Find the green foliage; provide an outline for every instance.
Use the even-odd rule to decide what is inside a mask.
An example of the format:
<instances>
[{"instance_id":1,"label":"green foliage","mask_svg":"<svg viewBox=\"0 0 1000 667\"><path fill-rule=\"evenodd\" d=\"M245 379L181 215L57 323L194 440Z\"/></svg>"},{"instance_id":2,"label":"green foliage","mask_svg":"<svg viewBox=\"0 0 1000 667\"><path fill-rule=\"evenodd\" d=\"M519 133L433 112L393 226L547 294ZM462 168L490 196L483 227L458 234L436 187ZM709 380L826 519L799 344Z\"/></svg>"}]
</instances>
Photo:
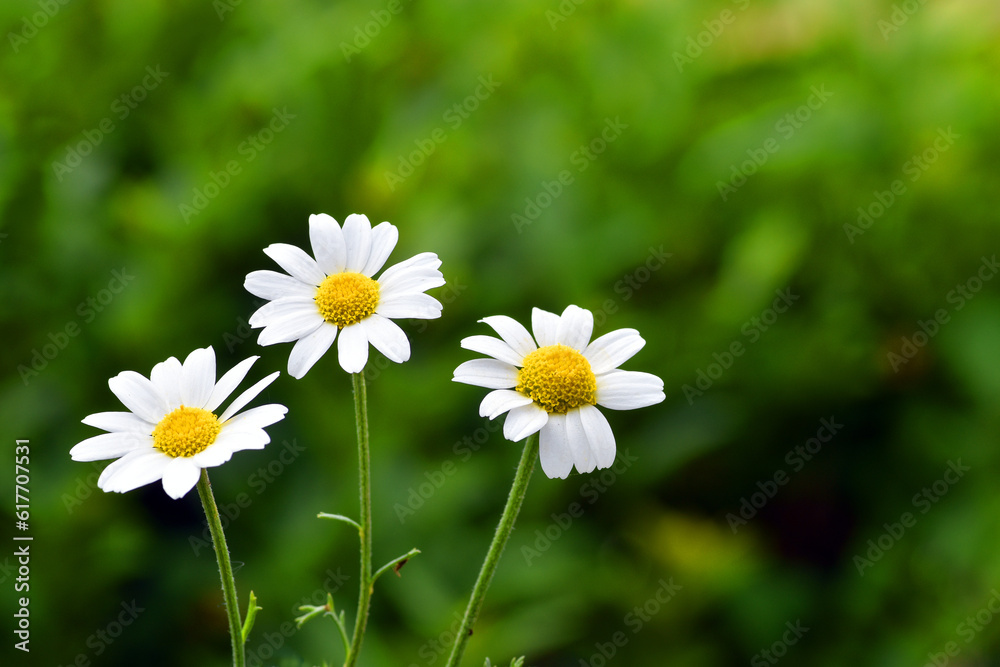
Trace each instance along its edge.
<instances>
[{"instance_id":1,"label":"green foliage","mask_svg":"<svg viewBox=\"0 0 1000 667\"><path fill-rule=\"evenodd\" d=\"M462 337L489 332L478 319L501 312L526 322L533 306L559 311L570 302L596 311L598 334L629 326L648 343L624 368L655 373L665 380L667 401L654 409L608 413L620 450L616 469L559 481L536 474L466 654L467 665L518 649L536 666L574 664L614 650L613 665L743 665L782 639L788 622L811 629L787 649L787 665L914 665L955 641L965 664L987 664L1000 653L996 620L968 636L960 624L986 606L1000 577L999 449L1000 305L992 267L998 236L1000 45L989 3L728 2L362 3L109 0L99 3L10 0L0 10L0 322L4 335L0 415L8 440L31 440L32 664L219 665L229 646L214 556L195 494L174 502L155 486L118 496L95 489L103 464L73 463L68 449L97 431L78 422L89 413L120 409L106 379L212 344L223 368L258 353L260 373L284 370L291 345L260 348L246 321L258 304L241 286L249 271L276 268L261 250L274 242L308 245L307 215L361 213L399 225L400 241L390 263L425 250L439 253L448 286L432 291L446 305L439 321L404 323L414 354L401 366L373 355L368 374L377 565L416 547L423 553L396 576L381 577L361 660L369 667L439 664L495 527L520 450L477 414L483 391L450 382ZM250 665L317 664L339 655L335 623L293 624L301 606L322 606L332 592L352 617L357 581L357 536L316 513L358 517L351 383L330 354L300 381L283 374L262 397L291 408L266 449L239 453L212 475L242 597L252 588L266 603L247 646ZM132 601L144 609L110 644L98 638ZM941 481L957 460L971 469L953 484ZM14 594L7 578L0 613L12 619ZM13 498L13 476L3 473L0 497ZM825 443L824 419L844 425Z\"/></svg>"}]
</instances>

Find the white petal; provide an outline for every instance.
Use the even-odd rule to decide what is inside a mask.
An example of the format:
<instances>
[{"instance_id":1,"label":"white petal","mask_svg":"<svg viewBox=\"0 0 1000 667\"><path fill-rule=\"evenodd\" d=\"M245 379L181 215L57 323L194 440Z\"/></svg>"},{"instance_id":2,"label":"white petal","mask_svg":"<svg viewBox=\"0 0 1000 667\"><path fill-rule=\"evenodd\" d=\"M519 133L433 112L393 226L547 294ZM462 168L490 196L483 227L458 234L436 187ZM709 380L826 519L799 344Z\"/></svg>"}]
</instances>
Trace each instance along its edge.
<instances>
[{"instance_id":1,"label":"white petal","mask_svg":"<svg viewBox=\"0 0 1000 667\"><path fill-rule=\"evenodd\" d=\"M222 439L221 433L214 444L190 458L190 459L198 468L206 468L219 466L231 459L235 449L228 446L225 442L222 443L218 442Z\"/></svg>"},{"instance_id":2,"label":"white petal","mask_svg":"<svg viewBox=\"0 0 1000 667\"><path fill-rule=\"evenodd\" d=\"M348 373L358 373L362 371L367 363L369 351L368 346L369 342L363 327L356 324L344 328L340 333L338 341L338 356L341 367Z\"/></svg>"},{"instance_id":3,"label":"white petal","mask_svg":"<svg viewBox=\"0 0 1000 667\"><path fill-rule=\"evenodd\" d=\"M423 291L446 284L439 267L442 261L433 253L424 253L415 257L395 265L386 270L378 280L382 294L412 293Z\"/></svg>"},{"instance_id":4,"label":"white petal","mask_svg":"<svg viewBox=\"0 0 1000 667\"><path fill-rule=\"evenodd\" d=\"M203 408L214 413L218 407L222 404L245 378L251 367L259 357L253 356L240 362L223 375L216 384L207 402Z\"/></svg>"},{"instance_id":5,"label":"white petal","mask_svg":"<svg viewBox=\"0 0 1000 667\"><path fill-rule=\"evenodd\" d=\"M112 490L105 488L109 479L116 473L129 463L130 457L126 455L121 458L111 462L101 472L101 476L97 478L97 485L100 490L107 492ZM151 447L145 453L160 451ZM133 459L137 454L132 454Z\"/></svg>"},{"instance_id":6,"label":"white petal","mask_svg":"<svg viewBox=\"0 0 1000 667\"><path fill-rule=\"evenodd\" d=\"M569 410L565 417L566 441L572 455L575 466L580 473L588 473L594 470L597 464L597 455L592 446L586 430L583 425L580 409Z\"/></svg>"},{"instance_id":7,"label":"white petal","mask_svg":"<svg viewBox=\"0 0 1000 667\"><path fill-rule=\"evenodd\" d=\"M259 430L281 421L288 412L288 408L279 404L268 404L249 409L237 415L223 424L224 428L227 433L245 432Z\"/></svg>"},{"instance_id":8,"label":"white petal","mask_svg":"<svg viewBox=\"0 0 1000 667\"><path fill-rule=\"evenodd\" d=\"M393 225L387 222L383 222L372 229L372 245L368 261L360 272L366 276L371 277L381 269L398 242L398 229Z\"/></svg>"},{"instance_id":9,"label":"white petal","mask_svg":"<svg viewBox=\"0 0 1000 667\"><path fill-rule=\"evenodd\" d=\"M314 331L300 338L293 347L288 360L288 374L297 379L301 379L307 372L329 349L336 337L338 328L334 325L325 322Z\"/></svg>"},{"instance_id":10,"label":"white petal","mask_svg":"<svg viewBox=\"0 0 1000 667\"><path fill-rule=\"evenodd\" d=\"M304 251L298 247L282 243L271 244L263 251L293 277L308 284L318 286L326 277L317 264L315 260Z\"/></svg>"},{"instance_id":11,"label":"white petal","mask_svg":"<svg viewBox=\"0 0 1000 667\"><path fill-rule=\"evenodd\" d=\"M574 462L574 455L569 446L564 415L550 415L548 422L541 430L539 441L539 456L542 469L546 476L553 479L557 478L562 479L566 478L572 469Z\"/></svg>"},{"instance_id":12,"label":"white petal","mask_svg":"<svg viewBox=\"0 0 1000 667\"><path fill-rule=\"evenodd\" d=\"M596 400L598 404L609 409L622 410L627 410L645 407L662 402L665 398L663 390L663 381L658 377L648 373L619 370L614 370L597 376Z\"/></svg>"},{"instance_id":13,"label":"white petal","mask_svg":"<svg viewBox=\"0 0 1000 667\"><path fill-rule=\"evenodd\" d=\"M288 317L308 312L320 314L315 301L315 289L312 295L283 297L272 301L264 305L252 314L248 322L254 328L265 326Z\"/></svg>"},{"instance_id":14,"label":"white petal","mask_svg":"<svg viewBox=\"0 0 1000 667\"><path fill-rule=\"evenodd\" d=\"M216 357L212 347L193 350L184 361L182 372L181 399L185 406L201 408L207 404L215 386L216 376Z\"/></svg>"},{"instance_id":15,"label":"white petal","mask_svg":"<svg viewBox=\"0 0 1000 667\"><path fill-rule=\"evenodd\" d=\"M265 431L261 429L246 431L235 431L230 433L226 428L219 435L215 443L209 448L195 457L196 459L203 454L207 453L212 449L216 447L223 447L232 452L254 449L263 449L270 441L270 437Z\"/></svg>"},{"instance_id":16,"label":"white petal","mask_svg":"<svg viewBox=\"0 0 1000 667\"><path fill-rule=\"evenodd\" d=\"M588 346L593 330L593 315L590 311L571 304L564 311L561 317L557 334L557 342L582 352Z\"/></svg>"},{"instance_id":17,"label":"white petal","mask_svg":"<svg viewBox=\"0 0 1000 667\"><path fill-rule=\"evenodd\" d=\"M376 313L357 323L364 328L367 339L376 349L393 362L402 363L410 359L410 345L405 333L399 326L382 316Z\"/></svg>"},{"instance_id":18,"label":"white petal","mask_svg":"<svg viewBox=\"0 0 1000 667\"><path fill-rule=\"evenodd\" d=\"M508 413L503 430L505 438L513 442L517 442L538 431L548 422L550 416L545 410L533 403L532 403L511 409Z\"/></svg>"},{"instance_id":19,"label":"white petal","mask_svg":"<svg viewBox=\"0 0 1000 667\"><path fill-rule=\"evenodd\" d=\"M386 298L416 294L445 284L446 282L442 274L436 271L416 271L408 272L402 275L397 275L388 285L384 285L381 278L379 279L380 293Z\"/></svg>"},{"instance_id":20,"label":"white petal","mask_svg":"<svg viewBox=\"0 0 1000 667\"><path fill-rule=\"evenodd\" d=\"M616 452L616 443L611 427L604 415L594 406L586 405L577 410L582 427L586 434L591 450L596 457L598 470L609 467L614 463Z\"/></svg>"},{"instance_id":21,"label":"white petal","mask_svg":"<svg viewBox=\"0 0 1000 667\"><path fill-rule=\"evenodd\" d=\"M75 445L70 451L71 458L75 461L95 461L121 457L138 449L150 447L152 443L151 434L143 434L135 432L115 432L103 434L89 438Z\"/></svg>"},{"instance_id":22,"label":"white petal","mask_svg":"<svg viewBox=\"0 0 1000 667\"><path fill-rule=\"evenodd\" d=\"M180 374L180 397L183 404L196 407L202 407L208 400L215 386L216 378L216 359L214 348L210 347L196 349L189 354L183 363Z\"/></svg>"},{"instance_id":23,"label":"white petal","mask_svg":"<svg viewBox=\"0 0 1000 667\"><path fill-rule=\"evenodd\" d=\"M193 462L192 458L182 457L176 457L163 469L162 483L164 490L171 498L179 499L191 490L198 482L201 472L201 468Z\"/></svg>"},{"instance_id":24,"label":"white petal","mask_svg":"<svg viewBox=\"0 0 1000 667\"><path fill-rule=\"evenodd\" d=\"M276 321L272 321L269 325L265 327L258 338L258 344L263 346L294 341L311 334L326 323L322 316L316 311L311 312L301 311L295 314Z\"/></svg>"},{"instance_id":25,"label":"white petal","mask_svg":"<svg viewBox=\"0 0 1000 667\"><path fill-rule=\"evenodd\" d=\"M98 487L107 492L116 492L123 493L161 479L165 468L172 458L160 451L152 447L148 449L134 451L112 463L104 470L98 481Z\"/></svg>"},{"instance_id":26,"label":"white petal","mask_svg":"<svg viewBox=\"0 0 1000 667\"><path fill-rule=\"evenodd\" d=\"M485 323L492 327L509 346L523 357L537 349L535 342L525 327L515 320L509 317L500 315L483 318L480 322Z\"/></svg>"},{"instance_id":27,"label":"white petal","mask_svg":"<svg viewBox=\"0 0 1000 667\"><path fill-rule=\"evenodd\" d=\"M437 270L441 266L441 261L435 253L425 252L398 263L385 270L378 280L382 288L386 290L397 288L397 283L403 283L408 280L411 275L427 276L432 277L435 273L440 274ZM440 284L445 284L442 276Z\"/></svg>"},{"instance_id":28,"label":"white petal","mask_svg":"<svg viewBox=\"0 0 1000 667\"><path fill-rule=\"evenodd\" d=\"M182 389L184 382L181 362L176 357L170 357L165 361L155 365L152 370L150 380L164 398L168 412L173 410L180 406L183 400Z\"/></svg>"},{"instance_id":29,"label":"white petal","mask_svg":"<svg viewBox=\"0 0 1000 667\"><path fill-rule=\"evenodd\" d=\"M434 319L440 317L443 306L434 298L426 294L419 293L397 296L391 296L384 299L380 299L375 312L384 317L398 319Z\"/></svg>"},{"instance_id":30,"label":"white petal","mask_svg":"<svg viewBox=\"0 0 1000 667\"><path fill-rule=\"evenodd\" d=\"M556 314L537 308L532 308L532 328L534 335L539 347L549 346L557 343L558 331L560 321L560 317Z\"/></svg>"},{"instance_id":31,"label":"white petal","mask_svg":"<svg viewBox=\"0 0 1000 667\"><path fill-rule=\"evenodd\" d=\"M518 381L518 370L511 365L494 359L475 359L460 364L454 372L453 381L494 389L509 389L515 387Z\"/></svg>"},{"instance_id":32,"label":"white petal","mask_svg":"<svg viewBox=\"0 0 1000 667\"><path fill-rule=\"evenodd\" d=\"M499 389L489 392L481 403L479 412L480 416L492 419L512 409L526 405L532 402L532 399L516 391L505 389Z\"/></svg>"},{"instance_id":33,"label":"white petal","mask_svg":"<svg viewBox=\"0 0 1000 667\"><path fill-rule=\"evenodd\" d=\"M370 257L372 245L372 235L370 222L366 216L361 214L351 214L346 219L343 226L343 232L345 240L347 253L346 271L361 272Z\"/></svg>"},{"instance_id":34,"label":"white petal","mask_svg":"<svg viewBox=\"0 0 1000 667\"><path fill-rule=\"evenodd\" d=\"M594 340L583 352L590 363L592 371L596 374L604 373L616 368L636 354L646 343L635 329L620 329L606 334Z\"/></svg>"},{"instance_id":35,"label":"white petal","mask_svg":"<svg viewBox=\"0 0 1000 667\"><path fill-rule=\"evenodd\" d=\"M158 392L152 382L140 374L133 371L124 371L109 380L109 387L119 400L131 411L143 419L155 424L159 422L168 412L165 398Z\"/></svg>"},{"instance_id":36,"label":"white petal","mask_svg":"<svg viewBox=\"0 0 1000 667\"><path fill-rule=\"evenodd\" d=\"M280 372L276 371L262 379L238 396L233 402L219 417L219 422L226 422L259 394L279 376Z\"/></svg>"},{"instance_id":37,"label":"white petal","mask_svg":"<svg viewBox=\"0 0 1000 667\"><path fill-rule=\"evenodd\" d=\"M460 344L462 348L488 355L496 359L515 366L521 366L523 363L523 356L514 351L508 344L501 340L490 336L480 335L475 335L463 339Z\"/></svg>"},{"instance_id":38,"label":"white petal","mask_svg":"<svg viewBox=\"0 0 1000 667\"><path fill-rule=\"evenodd\" d=\"M83 419L81 423L111 432L135 432L147 434L151 434L156 424L147 421L130 412L103 412L90 415Z\"/></svg>"},{"instance_id":39,"label":"white petal","mask_svg":"<svg viewBox=\"0 0 1000 667\"><path fill-rule=\"evenodd\" d=\"M306 283L288 275L268 270L257 270L247 275L243 287L252 294L263 299L272 300L290 296L311 296L315 294L316 286Z\"/></svg>"},{"instance_id":40,"label":"white petal","mask_svg":"<svg viewBox=\"0 0 1000 667\"><path fill-rule=\"evenodd\" d=\"M326 214L316 214L309 217L309 228L310 242L319 269L327 275L344 271L347 256L346 245L342 229L334 218Z\"/></svg>"},{"instance_id":41,"label":"white petal","mask_svg":"<svg viewBox=\"0 0 1000 667\"><path fill-rule=\"evenodd\" d=\"M141 453L133 453L131 457L127 455L114 461L107 465L100 475L97 483L99 488L107 492L112 491L106 487L107 481L120 470L124 467L128 466L131 461L137 456L142 455L147 455L153 452L161 453L156 450L152 448Z\"/></svg>"}]
</instances>

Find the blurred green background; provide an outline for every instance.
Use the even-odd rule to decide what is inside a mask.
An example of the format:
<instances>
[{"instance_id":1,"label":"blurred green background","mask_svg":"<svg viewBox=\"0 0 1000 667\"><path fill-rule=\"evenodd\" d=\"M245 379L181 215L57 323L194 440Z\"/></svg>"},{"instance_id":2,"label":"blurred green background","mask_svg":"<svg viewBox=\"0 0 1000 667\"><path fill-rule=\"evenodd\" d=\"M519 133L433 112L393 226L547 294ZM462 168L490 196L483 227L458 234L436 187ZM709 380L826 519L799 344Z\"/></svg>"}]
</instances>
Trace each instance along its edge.
<instances>
[{"instance_id":1,"label":"blurred green background","mask_svg":"<svg viewBox=\"0 0 1000 667\"><path fill-rule=\"evenodd\" d=\"M1000 305L995 277L1000 183L1000 9L988 0L939 3L838 1L632 2L244 2L11 0L0 6L0 238L3 452L0 517L13 535L13 441L31 439L31 654L13 652L14 542L0 550L5 665L223 665L230 659L218 577L196 493L172 502L157 485L119 496L94 489L99 464L73 463L68 449L97 431L79 423L89 413L120 409L106 379L212 344L223 368L260 353L252 378L286 367L290 344L260 349L245 323L258 304L241 286L248 271L276 268L261 250L274 241L307 246L307 215L363 213L401 229L391 263L426 250L443 258L442 319L405 323L414 355L401 366L374 355L368 369L374 480L375 559L379 564L416 546L424 551L401 572L378 582L362 665L432 667L461 612L506 496L520 450L476 414L483 390L450 382L464 336L489 332L478 318L503 313L527 322L533 305L558 312L572 302L597 312L597 333L634 326L648 343L625 367L661 375L668 400L644 411L606 412L618 438L618 471L548 480L538 469L463 664L528 655L528 665L845 665L1000 664L1000 535L999 453ZM250 665L313 665L342 659L333 623L318 620L286 638L295 607L330 590L351 617L356 599L356 540L344 526L315 519L317 511L358 514L350 381L329 354L300 382L283 375L259 400L290 406L265 450L242 453L212 475L217 499L231 514L228 532L242 605L252 587L264 608L249 644Z\"/></svg>"}]
</instances>

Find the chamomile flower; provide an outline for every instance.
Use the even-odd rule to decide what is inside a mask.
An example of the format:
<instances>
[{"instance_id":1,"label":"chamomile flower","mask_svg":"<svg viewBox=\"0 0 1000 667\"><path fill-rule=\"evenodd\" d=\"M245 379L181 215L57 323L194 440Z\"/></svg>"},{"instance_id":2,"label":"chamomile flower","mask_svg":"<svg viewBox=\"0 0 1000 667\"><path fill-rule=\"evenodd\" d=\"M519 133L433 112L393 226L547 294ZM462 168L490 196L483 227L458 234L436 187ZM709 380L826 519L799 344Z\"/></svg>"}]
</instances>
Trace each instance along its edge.
<instances>
[{"instance_id":1,"label":"chamomile flower","mask_svg":"<svg viewBox=\"0 0 1000 667\"><path fill-rule=\"evenodd\" d=\"M406 362L410 355L409 341L402 329L390 320L402 318L431 319L440 317L442 305L423 291L446 284L439 268L441 262L435 253L425 252L390 267L377 279L372 278L382 267L397 243L398 229L386 221L372 228L367 216L352 213L346 219L342 228L330 215L318 214L309 217L310 241L315 259L299 248L288 244L271 244L264 251L289 274L270 271L254 271L247 276L244 287L254 295L270 301L252 315L248 323L255 328L263 327L257 343L264 345L295 341L288 362L288 373L299 380L338 339L339 364L348 373L360 373L367 362L369 343L393 362Z\"/></svg>"},{"instance_id":2,"label":"chamomile flower","mask_svg":"<svg viewBox=\"0 0 1000 667\"><path fill-rule=\"evenodd\" d=\"M493 357L463 362L454 372L454 381L494 389L481 402L480 415L492 419L507 412L503 430L505 438L515 442L539 431L539 456L543 471L549 478L565 478L574 466L582 473L612 466L616 453L615 439L608 422L596 405L615 410L626 410L649 406L664 401L663 380L649 373L619 370L619 366L638 352L646 343L634 329L622 329L608 333L591 342L594 314L571 304L559 315L535 308L532 312L533 338L526 328L508 316L492 316L481 320L495 330L501 339L483 335L471 336L461 341L461 347Z\"/></svg>"},{"instance_id":3,"label":"chamomile flower","mask_svg":"<svg viewBox=\"0 0 1000 667\"><path fill-rule=\"evenodd\" d=\"M288 408L279 404L267 404L238 413L278 376L279 372L272 373L242 393L218 416L214 413L243 380L258 357L252 357L240 362L216 381L216 358L212 346L191 352L183 363L172 357L154 366L149 378L133 371L125 371L109 380L109 388L130 411L95 413L82 420L84 424L109 431L78 443L69 453L75 461L92 461L116 458L99 476L98 487L107 492L125 492L161 480L165 492L175 499L183 496L195 486L203 468L219 466L229 460L234 452L247 449L262 449L271 439L263 429L284 418Z\"/></svg>"}]
</instances>

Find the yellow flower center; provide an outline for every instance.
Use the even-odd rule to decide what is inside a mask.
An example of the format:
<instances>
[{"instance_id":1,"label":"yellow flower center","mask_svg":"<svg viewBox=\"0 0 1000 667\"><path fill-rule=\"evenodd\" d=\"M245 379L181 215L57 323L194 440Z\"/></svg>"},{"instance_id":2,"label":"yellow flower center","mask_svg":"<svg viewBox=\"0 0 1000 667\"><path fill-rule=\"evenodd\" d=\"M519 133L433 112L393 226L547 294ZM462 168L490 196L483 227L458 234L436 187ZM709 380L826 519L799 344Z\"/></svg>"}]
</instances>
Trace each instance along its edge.
<instances>
[{"instance_id":1,"label":"yellow flower center","mask_svg":"<svg viewBox=\"0 0 1000 667\"><path fill-rule=\"evenodd\" d=\"M168 414L157 424L153 431L154 447L172 457L190 457L203 451L215 441L221 430L222 426L215 414L204 409L181 406Z\"/></svg>"},{"instance_id":2,"label":"yellow flower center","mask_svg":"<svg viewBox=\"0 0 1000 667\"><path fill-rule=\"evenodd\" d=\"M519 371L516 390L527 396L551 414L565 414L570 410L586 405L596 405L596 378L587 359L579 352L565 345L557 344L539 348L524 357L523 366Z\"/></svg>"},{"instance_id":3,"label":"yellow flower center","mask_svg":"<svg viewBox=\"0 0 1000 667\"><path fill-rule=\"evenodd\" d=\"M351 272L343 272L329 275L317 289L315 300L319 311L326 321L340 328L346 327L357 323L374 313L379 302L379 286L376 281L359 273Z\"/></svg>"}]
</instances>

